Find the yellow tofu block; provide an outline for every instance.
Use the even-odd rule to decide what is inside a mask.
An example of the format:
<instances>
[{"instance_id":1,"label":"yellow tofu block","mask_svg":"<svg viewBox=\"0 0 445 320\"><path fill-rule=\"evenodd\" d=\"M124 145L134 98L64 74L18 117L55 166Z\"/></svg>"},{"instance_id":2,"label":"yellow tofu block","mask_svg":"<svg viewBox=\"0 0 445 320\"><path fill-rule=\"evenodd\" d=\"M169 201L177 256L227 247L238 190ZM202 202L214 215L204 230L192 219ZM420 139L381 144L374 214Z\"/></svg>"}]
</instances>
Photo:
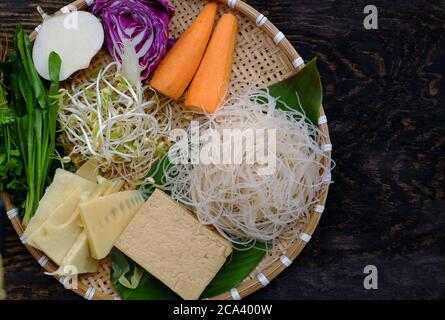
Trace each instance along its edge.
<instances>
[{"instance_id":1,"label":"yellow tofu block","mask_svg":"<svg viewBox=\"0 0 445 320\"><path fill-rule=\"evenodd\" d=\"M93 257L100 260L106 257L109 253L114 244L133 217L144 202L143 194L138 191L125 191L96 199L80 205L81 218L86 232L91 253Z\"/></svg>"},{"instance_id":2,"label":"yellow tofu block","mask_svg":"<svg viewBox=\"0 0 445 320\"><path fill-rule=\"evenodd\" d=\"M34 232L46 221L49 216L75 192L82 193L96 187L97 184L87 180L81 177L67 171L61 169L57 169L54 179L50 186L46 190L44 195L40 202L35 214L29 223L23 235L28 238Z\"/></svg>"},{"instance_id":3,"label":"yellow tofu block","mask_svg":"<svg viewBox=\"0 0 445 320\"><path fill-rule=\"evenodd\" d=\"M160 280L185 300L197 300L223 265L232 251L231 243L226 240L210 228L202 225L191 213L181 206L160 190L156 190L136 215L116 243L115 246L151 274Z\"/></svg>"},{"instance_id":4,"label":"yellow tofu block","mask_svg":"<svg viewBox=\"0 0 445 320\"><path fill-rule=\"evenodd\" d=\"M98 266L98 260L92 258L90 252L86 234L83 230L79 235L74 244L67 254L63 259L61 264L58 270L54 274L67 276L75 274L79 274L97 272Z\"/></svg>"}]
</instances>

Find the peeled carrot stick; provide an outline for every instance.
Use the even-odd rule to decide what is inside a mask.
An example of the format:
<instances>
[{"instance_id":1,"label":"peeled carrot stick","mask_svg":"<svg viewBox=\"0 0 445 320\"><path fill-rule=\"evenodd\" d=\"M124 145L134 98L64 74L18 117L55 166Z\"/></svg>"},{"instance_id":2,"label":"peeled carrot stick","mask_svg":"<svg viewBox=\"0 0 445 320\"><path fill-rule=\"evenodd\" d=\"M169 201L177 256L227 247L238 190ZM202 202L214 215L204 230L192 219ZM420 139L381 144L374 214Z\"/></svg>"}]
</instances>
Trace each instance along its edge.
<instances>
[{"instance_id":1,"label":"peeled carrot stick","mask_svg":"<svg viewBox=\"0 0 445 320\"><path fill-rule=\"evenodd\" d=\"M172 99L177 100L181 97L192 80L199 66L209 41L214 24L218 7L217 3L211 2L206 5L200 14L189 28L181 36L177 42L169 52L156 70L150 83L153 88Z\"/></svg>"},{"instance_id":2,"label":"peeled carrot stick","mask_svg":"<svg viewBox=\"0 0 445 320\"><path fill-rule=\"evenodd\" d=\"M213 113L220 105L226 96L231 75L234 54L238 30L238 25L237 18L233 15L228 13L223 15L216 27L198 70L192 82L186 95L185 107L192 110L206 111L208 113Z\"/></svg>"}]
</instances>

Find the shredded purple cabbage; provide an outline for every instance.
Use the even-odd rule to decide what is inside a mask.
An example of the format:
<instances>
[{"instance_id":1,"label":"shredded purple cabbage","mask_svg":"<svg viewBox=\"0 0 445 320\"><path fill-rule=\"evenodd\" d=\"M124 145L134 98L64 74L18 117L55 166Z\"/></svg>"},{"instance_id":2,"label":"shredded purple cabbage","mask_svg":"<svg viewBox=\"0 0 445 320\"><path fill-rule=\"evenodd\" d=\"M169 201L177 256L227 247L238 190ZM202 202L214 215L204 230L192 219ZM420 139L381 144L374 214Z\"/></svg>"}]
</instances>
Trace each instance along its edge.
<instances>
[{"instance_id":1,"label":"shredded purple cabbage","mask_svg":"<svg viewBox=\"0 0 445 320\"><path fill-rule=\"evenodd\" d=\"M134 45L142 72L141 73L141 79L145 81L156 68L164 57L168 49L169 39L169 23L175 12L174 8L169 4L167 0L95 0L92 9L93 14L97 16L102 22L104 27L106 44L110 53L116 61L122 63L123 50L125 42Z\"/></svg>"}]
</instances>

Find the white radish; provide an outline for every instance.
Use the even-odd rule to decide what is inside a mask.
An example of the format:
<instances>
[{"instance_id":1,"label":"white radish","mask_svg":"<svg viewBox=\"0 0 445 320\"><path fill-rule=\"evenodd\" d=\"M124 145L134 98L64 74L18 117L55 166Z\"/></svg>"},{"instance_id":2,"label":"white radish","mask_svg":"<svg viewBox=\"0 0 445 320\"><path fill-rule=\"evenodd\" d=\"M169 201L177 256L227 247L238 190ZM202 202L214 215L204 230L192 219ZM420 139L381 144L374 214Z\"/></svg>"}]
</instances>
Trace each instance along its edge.
<instances>
[{"instance_id":1,"label":"white radish","mask_svg":"<svg viewBox=\"0 0 445 320\"><path fill-rule=\"evenodd\" d=\"M65 80L77 71L87 68L90 64L92 59L102 47L104 40L104 31L101 22L93 14L83 11L77 11L59 16L51 17L44 19L42 26L35 40L33 51L33 60L38 73L45 79L49 80L48 58L52 51L56 52L61 58L62 62L60 74L60 81Z\"/></svg>"}]
</instances>

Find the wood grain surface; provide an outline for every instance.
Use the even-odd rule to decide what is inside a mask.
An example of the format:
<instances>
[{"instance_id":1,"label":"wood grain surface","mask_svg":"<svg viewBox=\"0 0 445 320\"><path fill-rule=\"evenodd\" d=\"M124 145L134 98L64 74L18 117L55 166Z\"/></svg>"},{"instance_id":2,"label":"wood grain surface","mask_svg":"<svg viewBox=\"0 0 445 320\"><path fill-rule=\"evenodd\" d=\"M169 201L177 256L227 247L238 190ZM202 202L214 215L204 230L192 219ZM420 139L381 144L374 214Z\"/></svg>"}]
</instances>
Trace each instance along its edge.
<instances>
[{"instance_id":1,"label":"wood grain surface","mask_svg":"<svg viewBox=\"0 0 445 320\"><path fill-rule=\"evenodd\" d=\"M379 30L364 30L364 8L369 1L289 0L249 0L250 4L266 14L271 21L283 32L306 60L316 55L325 91L324 101L334 147L333 156L337 163L333 176L334 181L321 222L312 240L294 264L266 288L253 295L249 299L432 299L445 298L445 95L444 91L445 49L445 0L407 1L371 1L379 9ZM54 279L43 274L41 269L20 242L7 221L5 262L7 291L10 299L81 299L73 293L67 291ZM39 5L51 12L68 2L61 0L0 0L0 21L1 31L11 36L16 24L20 23L30 30L40 22L35 7ZM379 272L378 290L365 290L363 269L367 265L375 265Z\"/></svg>"}]
</instances>

